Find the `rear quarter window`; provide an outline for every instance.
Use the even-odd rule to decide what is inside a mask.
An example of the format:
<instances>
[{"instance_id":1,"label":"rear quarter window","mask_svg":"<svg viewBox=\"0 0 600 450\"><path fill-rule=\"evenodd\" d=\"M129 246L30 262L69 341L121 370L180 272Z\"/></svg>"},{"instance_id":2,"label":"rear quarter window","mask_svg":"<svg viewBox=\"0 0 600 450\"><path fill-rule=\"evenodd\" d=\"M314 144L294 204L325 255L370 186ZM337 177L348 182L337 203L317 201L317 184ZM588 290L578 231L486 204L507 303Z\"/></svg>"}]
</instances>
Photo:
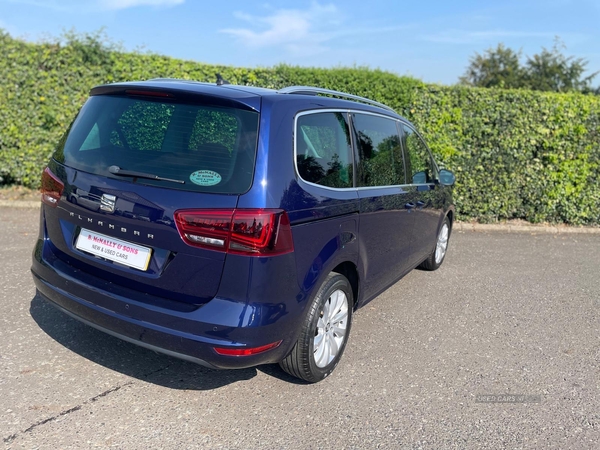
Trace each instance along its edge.
<instances>
[{"instance_id":1,"label":"rear quarter window","mask_svg":"<svg viewBox=\"0 0 600 450\"><path fill-rule=\"evenodd\" d=\"M353 161L349 129L346 114L339 112L306 113L297 117L295 133L296 163L299 175L303 180L326 187L337 188L353 188Z\"/></svg>"}]
</instances>

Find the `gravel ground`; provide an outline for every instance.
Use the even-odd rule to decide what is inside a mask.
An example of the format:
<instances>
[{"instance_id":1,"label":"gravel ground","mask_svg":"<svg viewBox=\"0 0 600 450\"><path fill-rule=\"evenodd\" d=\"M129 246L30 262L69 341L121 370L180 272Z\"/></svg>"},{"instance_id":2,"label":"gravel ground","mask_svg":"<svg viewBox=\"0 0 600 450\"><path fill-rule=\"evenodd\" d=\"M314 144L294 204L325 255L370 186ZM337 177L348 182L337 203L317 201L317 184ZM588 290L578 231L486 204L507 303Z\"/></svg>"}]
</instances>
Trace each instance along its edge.
<instances>
[{"instance_id":1,"label":"gravel ground","mask_svg":"<svg viewBox=\"0 0 600 450\"><path fill-rule=\"evenodd\" d=\"M356 314L350 342L342 361L332 376L317 385L297 383L274 365L238 371L214 371L157 354L113 338L70 319L36 296L29 271L31 250L37 235L38 213L35 209L0 208L0 291L0 435L6 448L166 448L387 448L394 449L495 448L598 448L600 437L600 281L600 236L591 234L553 234L455 231L444 266L434 274L415 270Z\"/></svg>"}]
</instances>

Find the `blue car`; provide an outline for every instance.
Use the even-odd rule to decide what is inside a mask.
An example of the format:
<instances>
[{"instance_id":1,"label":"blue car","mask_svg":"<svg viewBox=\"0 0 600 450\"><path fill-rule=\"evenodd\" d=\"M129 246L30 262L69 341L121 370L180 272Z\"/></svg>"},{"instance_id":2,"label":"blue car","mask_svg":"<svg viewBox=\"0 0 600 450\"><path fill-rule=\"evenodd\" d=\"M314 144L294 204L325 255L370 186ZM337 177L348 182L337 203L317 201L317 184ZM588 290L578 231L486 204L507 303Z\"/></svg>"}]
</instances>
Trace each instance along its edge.
<instances>
[{"instance_id":1,"label":"blue car","mask_svg":"<svg viewBox=\"0 0 600 450\"><path fill-rule=\"evenodd\" d=\"M327 377L340 361L351 329L352 314L416 267L435 271L444 261L455 213L451 192L455 175L438 167L422 137L411 123L386 106L362 97L311 87L289 87L278 91L223 83L211 84L169 79L110 84L96 87L59 143L42 176L42 203L39 237L34 249L32 271L39 295L68 315L107 333L144 347L213 368L232 369L278 362L287 373L312 383Z\"/></svg>"}]
</instances>

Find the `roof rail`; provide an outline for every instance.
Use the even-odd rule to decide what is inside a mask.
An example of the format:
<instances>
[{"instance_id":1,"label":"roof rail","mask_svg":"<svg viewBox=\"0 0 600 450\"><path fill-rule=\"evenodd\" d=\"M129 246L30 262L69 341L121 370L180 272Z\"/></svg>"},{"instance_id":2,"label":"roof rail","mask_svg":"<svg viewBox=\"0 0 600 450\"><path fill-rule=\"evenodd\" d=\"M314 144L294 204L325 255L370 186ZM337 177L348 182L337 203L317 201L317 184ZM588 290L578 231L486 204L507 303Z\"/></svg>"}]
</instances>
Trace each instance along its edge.
<instances>
[{"instance_id":1,"label":"roof rail","mask_svg":"<svg viewBox=\"0 0 600 450\"><path fill-rule=\"evenodd\" d=\"M315 87L307 86L291 86L278 90L278 93L285 94L294 94L313 95L324 94L357 101L374 106L376 106L390 111L396 113L394 109L382 103L368 99L364 97L353 95L338 91Z\"/></svg>"}]
</instances>

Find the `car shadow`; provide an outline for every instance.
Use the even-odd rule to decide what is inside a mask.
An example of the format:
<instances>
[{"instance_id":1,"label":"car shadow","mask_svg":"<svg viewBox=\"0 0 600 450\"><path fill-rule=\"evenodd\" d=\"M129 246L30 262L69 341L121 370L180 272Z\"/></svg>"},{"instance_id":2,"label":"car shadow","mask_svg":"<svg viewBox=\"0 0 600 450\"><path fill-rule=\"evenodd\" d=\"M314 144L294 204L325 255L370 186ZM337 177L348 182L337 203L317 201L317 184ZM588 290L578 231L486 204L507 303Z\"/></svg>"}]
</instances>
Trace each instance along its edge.
<instances>
[{"instance_id":1,"label":"car shadow","mask_svg":"<svg viewBox=\"0 0 600 450\"><path fill-rule=\"evenodd\" d=\"M287 374L276 364L259 366L255 368L232 370L215 370L155 352L119 339L77 321L56 308L36 293L30 304L30 315L46 334L69 350L95 363L134 378L158 385L173 389L198 390L211 390L237 382L249 380L255 377L259 371L278 379L296 384L305 384Z\"/></svg>"}]
</instances>

